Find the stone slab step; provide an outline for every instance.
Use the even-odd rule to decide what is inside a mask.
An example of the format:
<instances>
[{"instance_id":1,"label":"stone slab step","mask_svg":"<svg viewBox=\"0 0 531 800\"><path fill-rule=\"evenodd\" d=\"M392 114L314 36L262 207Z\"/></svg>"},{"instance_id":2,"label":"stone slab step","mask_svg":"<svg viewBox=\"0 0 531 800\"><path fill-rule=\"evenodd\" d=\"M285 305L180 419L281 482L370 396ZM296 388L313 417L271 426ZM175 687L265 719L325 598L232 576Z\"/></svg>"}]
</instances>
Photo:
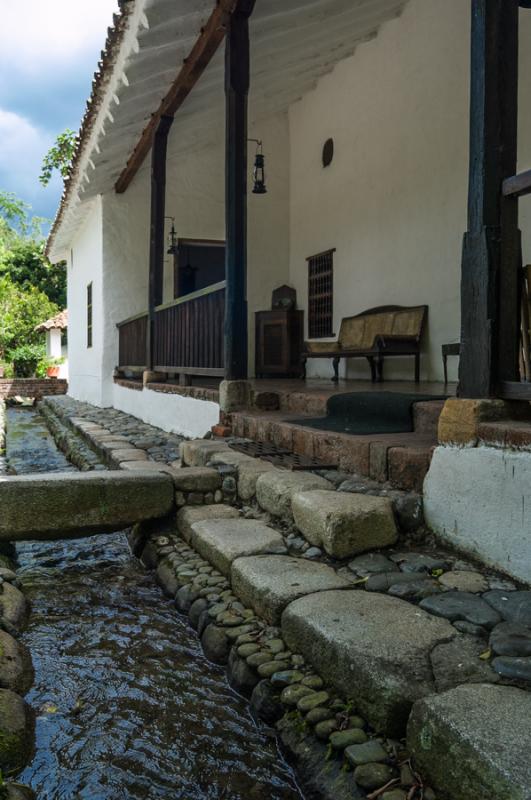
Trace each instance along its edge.
<instances>
[{"instance_id":1,"label":"stone slab step","mask_svg":"<svg viewBox=\"0 0 531 800\"><path fill-rule=\"evenodd\" d=\"M223 441L199 439L197 440L185 441L180 444L180 452L183 463L188 466L197 467L206 466L211 457L218 452L225 452L229 450L228 444Z\"/></svg>"},{"instance_id":2,"label":"stone slab step","mask_svg":"<svg viewBox=\"0 0 531 800\"><path fill-rule=\"evenodd\" d=\"M425 698L415 703L408 725L407 741L417 766L437 790L437 796L449 800L528 800L531 796L531 766L529 748L531 737L531 694L513 687L485 685L471 685L458 687L442 694Z\"/></svg>"},{"instance_id":3,"label":"stone slab step","mask_svg":"<svg viewBox=\"0 0 531 800\"><path fill-rule=\"evenodd\" d=\"M222 519L238 519L240 515L236 509L230 506L222 504L195 506L185 506L178 511L176 518L177 526L178 530L187 543L190 543L193 535L193 525L198 522Z\"/></svg>"},{"instance_id":4,"label":"stone slab step","mask_svg":"<svg viewBox=\"0 0 531 800\"><path fill-rule=\"evenodd\" d=\"M296 526L310 543L323 548L331 556L337 558L351 557L370 550L384 547L394 544L398 538L391 499L355 493L335 492L318 490L293 494L292 509Z\"/></svg>"},{"instance_id":5,"label":"stone slab step","mask_svg":"<svg viewBox=\"0 0 531 800\"><path fill-rule=\"evenodd\" d=\"M304 597L288 605L282 616L282 632L288 647L306 657L324 679L330 682L346 698L351 698L360 712L379 731L398 737L403 736L411 707L415 701L435 691L429 655L436 645L453 639L458 633L448 621L434 617L411 604L395 598L353 590L323 592Z\"/></svg>"},{"instance_id":6,"label":"stone slab step","mask_svg":"<svg viewBox=\"0 0 531 800\"><path fill-rule=\"evenodd\" d=\"M348 589L352 584L336 574L334 570L324 564L282 555L240 557L233 562L231 572L231 580L233 591L243 602L272 624L278 624L283 610L294 600L308 594L334 589Z\"/></svg>"},{"instance_id":7,"label":"stone slab step","mask_svg":"<svg viewBox=\"0 0 531 800\"><path fill-rule=\"evenodd\" d=\"M259 521L240 518L241 519L214 519L193 523L191 544L200 554L224 575L230 576L232 562L237 558L262 554L283 554L287 552L283 537L276 531Z\"/></svg>"},{"instance_id":8,"label":"stone slab step","mask_svg":"<svg viewBox=\"0 0 531 800\"><path fill-rule=\"evenodd\" d=\"M139 470L135 473L122 471L79 473L54 473L5 477L0 480L0 540L19 541L31 539L56 540L121 530L143 520L164 517L175 509L172 479L167 474Z\"/></svg>"},{"instance_id":9,"label":"stone slab step","mask_svg":"<svg viewBox=\"0 0 531 800\"><path fill-rule=\"evenodd\" d=\"M292 498L296 493L314 490L333 490L335 486L323 478L308 472L290 472L283 470L275 469L259 475L256 484L256 492L257 500L260 506L274 516L279 517L290 517L292 512Z\"/></svg>"}]
</instances>

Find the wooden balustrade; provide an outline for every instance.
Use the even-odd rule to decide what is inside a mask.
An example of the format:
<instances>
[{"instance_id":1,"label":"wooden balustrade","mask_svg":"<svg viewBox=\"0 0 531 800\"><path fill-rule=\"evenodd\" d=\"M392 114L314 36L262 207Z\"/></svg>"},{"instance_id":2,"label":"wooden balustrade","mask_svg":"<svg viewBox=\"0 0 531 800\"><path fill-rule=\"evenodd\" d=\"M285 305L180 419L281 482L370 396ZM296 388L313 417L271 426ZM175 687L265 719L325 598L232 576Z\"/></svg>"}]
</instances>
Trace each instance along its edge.
<instances>
[{"instance_id":1,"label":"wooden balustrade","mask_svg":"<svg viewBox=\"0 0 531 800\"><path fill-rule=\"evenodd\" d=\"M119 362L118 367L145 368L146 362L147 336L147 325L148 319L147 312L127 319L117 325L119 333Z\"/></svg>"},{"instance_id":2,"label":"wooden balustrade","mask_svg":"<svg viewBox=\"0 0 531 800\"><path fill-rule=\"evenodd\" d=\"M223 281L156 308L154 331L154 367L156 371L178 373L182 375L208 375L224 377L224 326L225 304L225 282Z\"/></svg>"}]
</instances>

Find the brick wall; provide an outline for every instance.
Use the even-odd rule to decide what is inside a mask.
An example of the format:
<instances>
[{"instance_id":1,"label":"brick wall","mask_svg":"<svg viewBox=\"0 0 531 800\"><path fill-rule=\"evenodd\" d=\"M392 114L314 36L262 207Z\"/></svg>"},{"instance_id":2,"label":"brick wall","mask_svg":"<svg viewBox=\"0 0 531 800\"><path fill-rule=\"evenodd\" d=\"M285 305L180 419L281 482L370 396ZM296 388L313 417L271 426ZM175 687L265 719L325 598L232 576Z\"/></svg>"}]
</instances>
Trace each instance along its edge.
<instances>
[{"instance_id":1,"label":"brick wall","mask_svg":"<svg viewBox=\"0 0 531 800\"><path fill-rule=\"evenodd\" d=\"M18 395L28 397L34 397L39 399L45 396L56 395L63 395L67 393L68 387L67 381L62 379L36 379L30 378L26 379L19 378L15 379L0 379L0 399L4 399Z\"/></svg>"}]
</instances>

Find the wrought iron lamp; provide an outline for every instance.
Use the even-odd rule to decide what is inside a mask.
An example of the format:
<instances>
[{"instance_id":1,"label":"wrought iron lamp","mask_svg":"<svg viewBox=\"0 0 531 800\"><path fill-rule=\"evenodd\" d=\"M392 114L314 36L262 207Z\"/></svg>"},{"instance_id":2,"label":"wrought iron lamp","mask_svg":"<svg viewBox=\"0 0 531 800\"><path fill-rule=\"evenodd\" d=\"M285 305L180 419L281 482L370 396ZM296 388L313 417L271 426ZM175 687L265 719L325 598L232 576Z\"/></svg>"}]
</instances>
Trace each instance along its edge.
<instances>
[{"instance_id":1,"label":"wrought iron lamp","mask_svg":"<svg viewBox=\"0 0 531 800\"><path fill-rule=\"evenodd\" d=\"M168 245L167 254L175 256L178 252L178 243L176 231L175 226L175 217L165 217L165 220L171 220L172 223L170 232L168 236Z\"/></svg>"},{"instance_id":2,"label":"wrought iron lamp","mask_svg":"<svg viewBox=\"0 0 531 800\"><path fill-rule=\"evenodd\" d=\"M262 147L263 144L261 140L255 139L249 139L250 142L254 142L257 145L255 158L253 180L254 180L252 193L262 195L267 193L267 189L265 181L265 158Z\"/></svg>"}]
</instances>

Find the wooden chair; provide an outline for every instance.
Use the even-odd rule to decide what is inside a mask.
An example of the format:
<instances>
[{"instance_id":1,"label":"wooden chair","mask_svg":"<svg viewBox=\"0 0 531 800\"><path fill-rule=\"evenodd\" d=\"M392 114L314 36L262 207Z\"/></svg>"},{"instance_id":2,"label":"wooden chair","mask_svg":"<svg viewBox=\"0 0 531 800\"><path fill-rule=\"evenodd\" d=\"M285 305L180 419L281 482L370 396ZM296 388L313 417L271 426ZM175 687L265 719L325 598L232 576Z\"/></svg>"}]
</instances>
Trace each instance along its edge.
<instances>
[{"instance_id":1,"label":"wooden chair","mask_svg":"<svg viewBox=\"0 0 531 800\"><path fill-rule=\"evenodd\" d=\"M311 358L332 358L334 373L332 381L339 381L338 370L341 358L366 358L370 364L372 382L383 381L383 366L385 358L397 356L413 356L415 360L414 374L416 384L420 379L420 342L429 306L423 305L415 307L383 306L367 310L355 316L344 318L341 323L338 342L306 342L302 356L303 378L306 378L306 361Z\"/></svg>"}]
</instances>

